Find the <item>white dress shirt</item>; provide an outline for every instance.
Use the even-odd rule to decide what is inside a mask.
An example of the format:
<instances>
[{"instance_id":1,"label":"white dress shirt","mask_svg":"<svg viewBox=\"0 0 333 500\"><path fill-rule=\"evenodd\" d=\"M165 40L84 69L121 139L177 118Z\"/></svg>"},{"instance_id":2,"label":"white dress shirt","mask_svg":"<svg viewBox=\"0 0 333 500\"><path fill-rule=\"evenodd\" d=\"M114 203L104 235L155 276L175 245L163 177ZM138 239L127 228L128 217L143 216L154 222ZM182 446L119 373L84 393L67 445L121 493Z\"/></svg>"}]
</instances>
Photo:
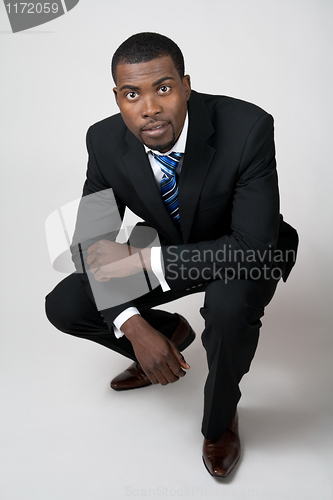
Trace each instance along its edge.
<instances>
[{"instance_id":1,"label":"white dress shirt","mask_svg":"<svg viewBox=\"0 0 333 500\"><path fill-rule=\"evenodd\" d=\"M162 267L161 247L151 247L151 267L153 272L159 281L163 291L171 290L165 279ZM123 323L136 314L140 314L137 308L133 307L129 307L117 316L114 321L114 333L117 338L119 338L125 334L120 330ZM166 155L170 154L171 152L184 153L186 144L188 129L188 113L187 113L181 133L175 145L167 152L162 155ZM157 155L161 155L159 151L150 150L146 145L144 145L157 185L160 191L160 184L163 174L159 164L150 152L151 151ZM176 171L178 175L180 174L183 161L183 157L178 164Z\"/></svg>"}]
</instances>

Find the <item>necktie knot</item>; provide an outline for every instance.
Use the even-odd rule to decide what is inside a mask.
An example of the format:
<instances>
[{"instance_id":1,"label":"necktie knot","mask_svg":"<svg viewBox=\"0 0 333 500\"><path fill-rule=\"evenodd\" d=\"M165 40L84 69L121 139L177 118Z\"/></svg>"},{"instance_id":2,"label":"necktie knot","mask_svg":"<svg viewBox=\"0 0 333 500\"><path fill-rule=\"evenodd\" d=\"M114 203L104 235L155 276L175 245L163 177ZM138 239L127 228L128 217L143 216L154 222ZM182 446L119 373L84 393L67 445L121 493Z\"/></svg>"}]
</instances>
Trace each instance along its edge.
<instances>
[{"instance_id":1,"label":"necktie knot","mask_svg":"<svg viewBox=\"0 0 333 500\"><path fill-rule=\"evenodd\" d=\"M183 153L181 153L173 152L168 155L158 155L151 151L151 153L155 159L160 165L160 167L164 174L171 176L175 175L176 170Z\"/></svg>"}]
</instances>

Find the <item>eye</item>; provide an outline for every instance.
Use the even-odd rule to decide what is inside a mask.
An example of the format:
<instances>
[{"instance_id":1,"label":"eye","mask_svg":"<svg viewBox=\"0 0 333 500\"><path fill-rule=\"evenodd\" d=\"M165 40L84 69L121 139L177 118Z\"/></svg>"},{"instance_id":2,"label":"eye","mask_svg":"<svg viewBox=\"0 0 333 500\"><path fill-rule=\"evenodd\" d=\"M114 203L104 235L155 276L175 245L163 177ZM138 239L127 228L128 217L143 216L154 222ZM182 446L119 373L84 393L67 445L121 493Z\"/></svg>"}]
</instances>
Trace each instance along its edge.
<instances>
[{"instance_id":1,"label":"eye","mask_svg":"<svg viewBox=\"0 0 333 500\"><path fill-rule=\"evenodd\" d=\"M160 87L158 91L159 93L163 94L168 93L171 89L171 87L164 85Z\"/></svg>"},{"instance_id":2,"label":"eye","mask_svg":"<svg viewBox=\"0 0 333 500\"><path fill-rule=\"evenodd\" d=\"M126 98L129 100L135 100L138 96L137 92L131 91L133 92L130 92L126 94Z\"/></svg>"}]
</instances>

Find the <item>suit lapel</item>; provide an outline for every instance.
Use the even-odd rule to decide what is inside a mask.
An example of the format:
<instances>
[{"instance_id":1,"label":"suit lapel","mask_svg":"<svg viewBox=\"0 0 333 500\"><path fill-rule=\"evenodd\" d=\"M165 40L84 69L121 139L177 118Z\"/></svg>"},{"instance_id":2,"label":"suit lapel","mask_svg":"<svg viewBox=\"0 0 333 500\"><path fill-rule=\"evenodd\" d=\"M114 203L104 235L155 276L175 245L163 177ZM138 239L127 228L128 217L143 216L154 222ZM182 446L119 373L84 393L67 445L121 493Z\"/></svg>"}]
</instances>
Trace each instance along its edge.
<instances>
[{"instance_id":1,"label":"suit lapel","mask_svg":"<svg viewBox=\"0 0 333 500\"><path fill-rule=\"evenodd\" d=\"M151 220L146 222L151 222L158 231L168 240L178 244L182 242L181 235L175 226L167 211L158 188L148 159L143 146L137 138L127 129L126 136L126 141L130 147L128 152L122 158L128 173L137 193L146 209L150 213Z\"/></svg>"},{"instance_id":2,"label":"suit lapel","mask_svg":"<svg viewBox=\"0 0 333 500\"><path fill-rule=\"evenodd\" d=\"M196 208L202 187L206 176L215 153L215 149L207 143L208 138L213 134L214 130L205 104L202 98L193 90L189 102L189 126L183 165L179 181L179 197L180 219L182 229L183 239L185 243L188 241L194 218Z\"/></svg>"}]
</instances>

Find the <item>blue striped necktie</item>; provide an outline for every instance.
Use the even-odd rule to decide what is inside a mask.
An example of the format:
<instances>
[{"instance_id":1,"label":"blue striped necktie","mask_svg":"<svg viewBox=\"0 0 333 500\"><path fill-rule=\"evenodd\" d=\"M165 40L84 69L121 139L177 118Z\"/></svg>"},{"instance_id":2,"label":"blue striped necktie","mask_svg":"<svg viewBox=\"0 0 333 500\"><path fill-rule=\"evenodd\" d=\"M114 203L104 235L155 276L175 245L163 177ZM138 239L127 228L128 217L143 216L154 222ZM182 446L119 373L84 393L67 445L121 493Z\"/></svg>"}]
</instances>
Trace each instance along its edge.
<instances>
[{"instance_id":1,"label":"blue striped necktie","mask_svg":"<svg viewBox=\"0 0 333 500\"><path fill-rule=\"evenodd\" d=\"M177 227L180 228L179 209L178 190L176 176L176 170L183 153L179 153L173 152L165 156L156 154L151 151L152 155L160 165L163 175L161 182L161 195L169 214L174 221Z\"/></svg>"}]
</instances>

